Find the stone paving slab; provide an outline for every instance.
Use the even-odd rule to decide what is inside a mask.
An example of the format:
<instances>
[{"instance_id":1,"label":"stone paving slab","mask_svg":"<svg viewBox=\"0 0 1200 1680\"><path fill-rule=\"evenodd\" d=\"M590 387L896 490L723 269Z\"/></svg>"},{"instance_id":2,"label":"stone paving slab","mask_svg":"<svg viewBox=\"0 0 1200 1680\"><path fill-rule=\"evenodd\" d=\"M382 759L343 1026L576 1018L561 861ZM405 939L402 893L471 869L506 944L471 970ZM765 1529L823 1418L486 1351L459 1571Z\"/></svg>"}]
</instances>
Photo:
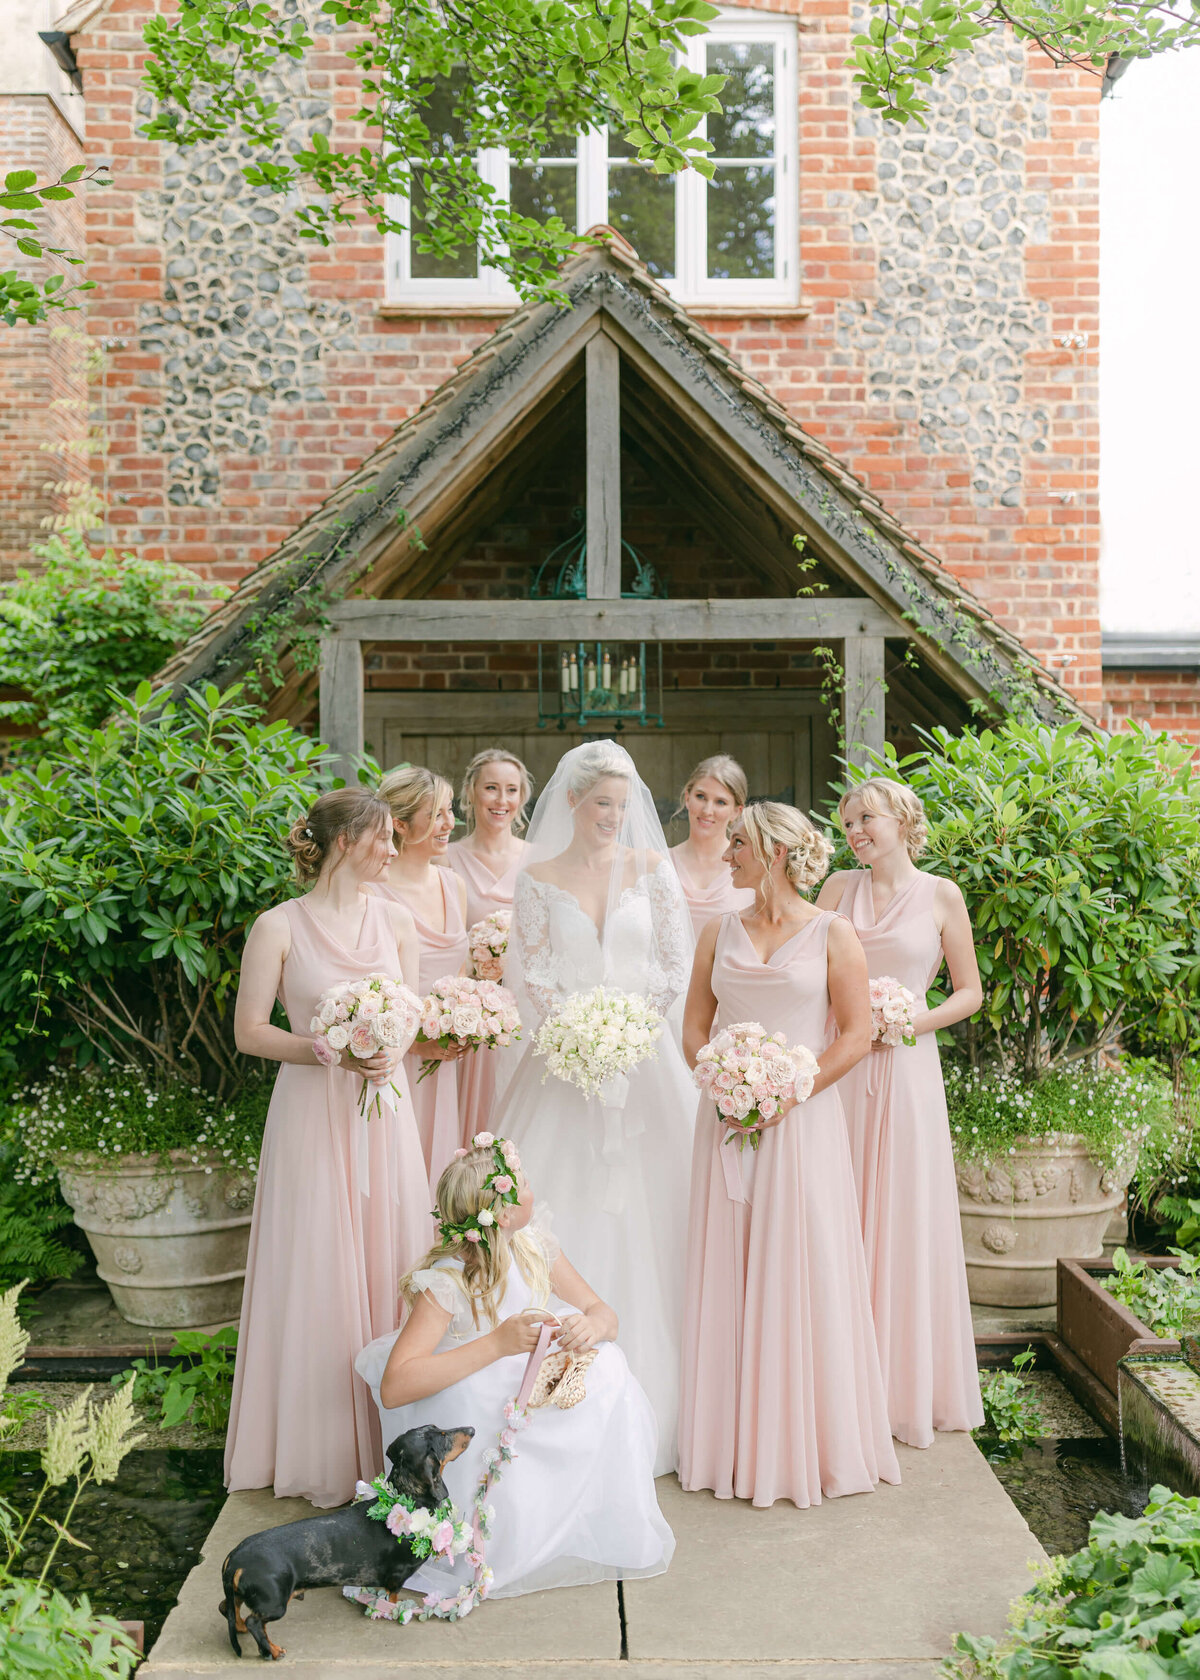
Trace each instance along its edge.
<instances>
[{"instance_id":1,"label":"stone paving slab","mask_svg":"<svg viewBox=\"0 0 1200 1680\"><path fill-rule=\"evenodd\" d=\"M614 1585L556 1591L486 1604L461 1624L394 1625L372 1622L331 1588L310 1592L271 1630L298 1674L371 1680L423 1670L438 1680L481 1680L485 1674L523 1673L550 1680L742 1680L929 1680L959 1628L997 1635L1005 1626L1009 1601L1030 1585L1027 1562L1044 1554L969 1437L946 1435L926 1453L900 1448L903 1483L801 1512L785 1502L761 1512L741 1502L683 1493L674 1477L659 1479L659 1498L678 1539L675 1559L667 1575L624 1584L626 1660L617 1592ZM249 1533L308 1514L303 1500L278 1501L266 1490L229 1498L140 1677L179 1680L219 1673L237 1664L219 1614L221 1562L233 1544ZM260 1660L249 1635L243 1637L244 1660Z\"/></svg>"},{"instance_id":2,"label":"stone paving slab","mask_svg":"<svg viewBox=\"0 0 1200 1680\"><path fill-rule=\"evenodd\" d=\"M660 1503L678 1541L669 1574L624 1585L629 1658L730 1662L810 1659L942 1659L959 1629L996 1634L1005 1627L1009 1602L1031 1585L1027 1562L1045 1555L969 1435L947 1433L926 1452L898 1446L902 1480L899 1486L880 1485L874 1493L837 1499L803 1512L782 1501L767 1510L705 1494L684 1494L673 1478L660 1481Z\"/></svg>"}]
</instances>

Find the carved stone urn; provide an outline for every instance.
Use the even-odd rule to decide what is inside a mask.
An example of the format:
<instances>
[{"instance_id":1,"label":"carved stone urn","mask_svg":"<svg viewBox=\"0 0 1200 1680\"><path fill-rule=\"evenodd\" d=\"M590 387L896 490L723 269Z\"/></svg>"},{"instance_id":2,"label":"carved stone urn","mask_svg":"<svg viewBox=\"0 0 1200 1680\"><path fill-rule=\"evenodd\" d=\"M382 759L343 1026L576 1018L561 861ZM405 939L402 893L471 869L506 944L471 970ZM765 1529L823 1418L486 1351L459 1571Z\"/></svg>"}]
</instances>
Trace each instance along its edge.
<instances>
[{"instance_id":1,"label":"carved stone urn","mask_svg":"<svg viewBox=\"0 0 1200 1680\"><path fill-rule=\"evenodd\" d=\"M99 1275L108 1286L119 1313L131 1323L158 1328L216 1325L236 1318L240 1311L255 1181L243 1172L233 1172L216 1156L200 1155L198 1165L190 1151L174 1151L162 1155L107 1158L77 1154L57 1162L62 1193L94 1251Z\"/></svg>"},{"instance_id":2,"label":"carved stone urn","mask_svg":"<svg viewBox=\"0 0 1200 1680\"><path fill-rule=\"evenodd\" d=\"M1054 1140L1021 1144L1014 1153L985 1165L967 1162L955 1163L970 1298L974 1303L1001 1306L1035 1306L1052 1304L1056 1300L1058 1258L1090 1259L1102 1256L1105 1230L1123 1200L1125 1184L1089 1157L1085 1140L1071 1134L1058 1134Z\"/></svg>"}]
</instances>

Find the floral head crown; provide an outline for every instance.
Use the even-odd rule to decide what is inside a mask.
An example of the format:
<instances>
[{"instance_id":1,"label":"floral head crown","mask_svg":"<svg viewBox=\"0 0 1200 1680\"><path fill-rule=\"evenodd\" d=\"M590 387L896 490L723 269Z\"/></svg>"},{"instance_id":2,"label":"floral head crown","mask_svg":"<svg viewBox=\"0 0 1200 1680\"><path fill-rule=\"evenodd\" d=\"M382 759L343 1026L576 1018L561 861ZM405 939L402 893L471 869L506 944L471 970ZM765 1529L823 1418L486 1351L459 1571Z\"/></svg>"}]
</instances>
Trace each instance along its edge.
<instances>
[{"instance_id":1,"label":"floral head crown","mask_svg":"<svg viewBox=\"0 0 1200 1680\"><path fill-rule=\"evenodd\" d=\"M441 1218L438 1209L433 1211L442 1245L448 1247L459 1241L481 1244L485 1250L490 1250L490 1234L497 1224L495 1209L520 1202L517 1179L521 1167L515 1144L511 1140L495 1137L489 1132L481 1131L472 1138L470 1149L460 1148L455 1151L454 1159L462 1159L473 1151L491 1151L494 1168L486 1178L481 1191L481 1200L491 1194L494 1198L492 1206L481 1206L478 1212L459 1222L450 1222Z\"/></svg>"}]
</instances>

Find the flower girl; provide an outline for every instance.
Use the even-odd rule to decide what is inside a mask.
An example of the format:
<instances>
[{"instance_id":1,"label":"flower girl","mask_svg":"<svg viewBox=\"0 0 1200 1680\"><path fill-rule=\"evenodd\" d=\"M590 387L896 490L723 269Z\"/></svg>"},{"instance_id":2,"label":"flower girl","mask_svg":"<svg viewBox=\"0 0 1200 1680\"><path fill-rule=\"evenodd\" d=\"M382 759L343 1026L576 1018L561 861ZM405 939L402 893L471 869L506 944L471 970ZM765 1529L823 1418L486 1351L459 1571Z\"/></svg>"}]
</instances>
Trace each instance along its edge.
<instances>
[{"instance_id":1,"label":"flower girl","mask_svg":"<svg viewBox=\"0 0 1200 1680\"><path fill-rule=\"evenodd\" d=\"M446 1166L436 1189L440 1242L400 1284L409 1312L401 1332L374 1340L358 1357L355 1368L371 1387L387 1442L422 1423L471 1424L476 1432L469 1449L444 1468L445 1481L456 1507L470 1515L473 1497L505 1422L505 1406L517 1393L544 1319L561 1325L531 1399L530 1414L511 1468L496 1486L486 1561L493 1573L489 1596L506 1597L543 1589L659 1574L668 1567L675 1540L659 1510L652 1476L657 1431L651 1407L614 1342L617 1318L571 1266L548 1231L544 1209L532 1224L532 1194L512 1144L483 1131ZM470 1579L466 1561L430 1558L408 1582L409 1590L447 1593ZM570 1354L571 1362L544 1404L539 1405L555 1352Z\"/></svg>"}]
</instances>

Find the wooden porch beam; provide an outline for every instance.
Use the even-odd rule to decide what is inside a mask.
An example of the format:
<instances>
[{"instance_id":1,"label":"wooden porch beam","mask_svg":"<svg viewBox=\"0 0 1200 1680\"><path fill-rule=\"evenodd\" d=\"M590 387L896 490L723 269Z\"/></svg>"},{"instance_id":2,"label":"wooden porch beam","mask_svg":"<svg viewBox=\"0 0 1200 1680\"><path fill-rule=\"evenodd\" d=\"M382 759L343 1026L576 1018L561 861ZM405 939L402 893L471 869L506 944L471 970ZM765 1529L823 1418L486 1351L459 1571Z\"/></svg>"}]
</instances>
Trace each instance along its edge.
<instances>
[{"instance_id":1,"label":"wooden porch beam","mask_svg":"<svg viewBox=\"0 0 1200 1680\"><path fill-rule=\"evenodd\" d=\"M846 640L868 637L879 641L880 681L882 677L882 637L908 638L911 628L867 598L767 599L735 600L580 600L471 602L447 600L396 601L378 600L347 601L329 609L330 640L410 643L456 641L487 643L601 639L655 642L757 640L783 641Z\"/></svg>"},{"instance_id":2,"label":"wooden porch beam","mask_svg":"<svg viewBox=\"0 0 1200 1680\"><path fill-rule=\"evenodd\" d=\"M601 331L587 341L585 352L586 399L586 586L589 599L620 599L621 590L621 518L620 391L619 353L615 342Z\"/></svg>"},{"instance_id":3,"label":"wooden porch beam","mask_svg":"<svg viewBox=\"0 0 1200 1680\"><path fill-rule=\"evenodd\" d=\"M335 772L348 779L352 773L351 760L363 752L364 732L364 669L361 639L326 636L320 642L319 737L335 754Z\"/></svg>"},{"instance_id":4,"label":"wooden porch beam","mask_svg":"<svg viewBox=\"0 0 1200 1680\"><path fill-rule=\"evenodd\" d=\"M846 637L844 644L843 723L847 759L860 766L868 764L870 752L882 753L885 737L884 701L885 697L884 663L885 643L879 636Z\"/></svg>"}]
</instances>

